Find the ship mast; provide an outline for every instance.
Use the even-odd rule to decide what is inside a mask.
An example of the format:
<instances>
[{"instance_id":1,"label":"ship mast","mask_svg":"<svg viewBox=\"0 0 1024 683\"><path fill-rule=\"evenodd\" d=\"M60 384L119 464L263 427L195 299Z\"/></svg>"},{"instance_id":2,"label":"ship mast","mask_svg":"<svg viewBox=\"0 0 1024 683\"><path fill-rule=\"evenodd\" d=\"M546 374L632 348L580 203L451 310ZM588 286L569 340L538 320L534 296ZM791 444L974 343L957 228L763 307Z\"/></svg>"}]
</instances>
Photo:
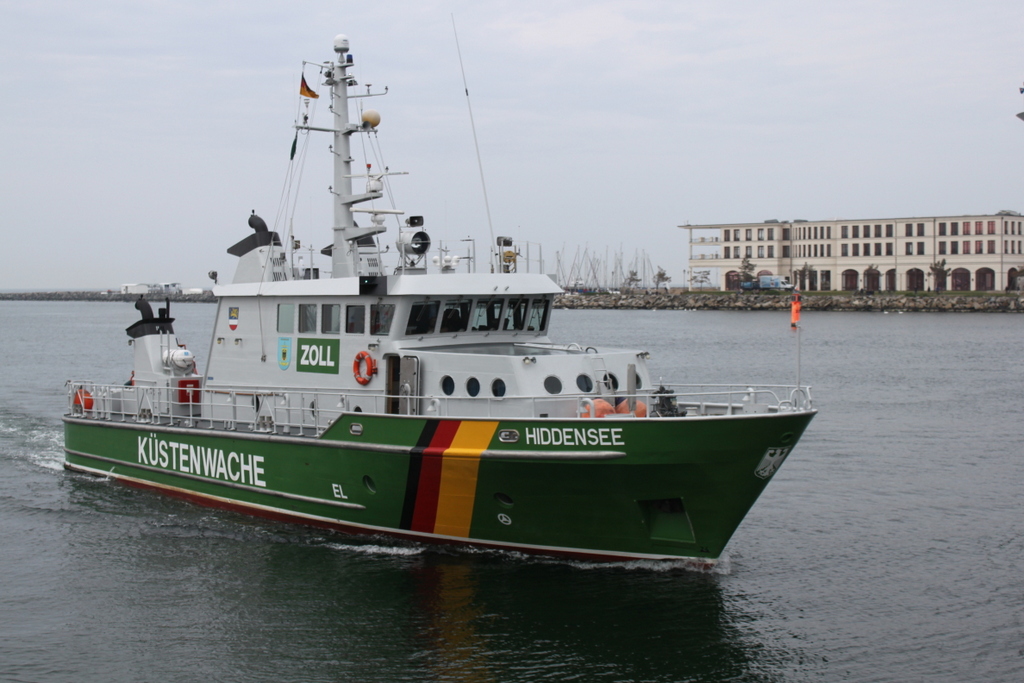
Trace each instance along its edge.
<instances>
[{"instance_id":1,"label":"ship mast","mask_svg":"<svg viewBox=\"0 0 1024 683\"><path fill-rule=\"evenodd\" d=\"M332 151L334 158L334 178L332 187L334 224L334 237L332 251L332 278L360 276L358 248L355 241L362 237L379 233L384 230L383 226L356 227L351 205L383 197L382 192L376 191L353 195L352 184L352 162L350 140L353 133L369 130L373 127L369 123L357 124L349 122L348 87L357 85L355 78L348 74L347 69L353 66L353 58L349 51L349 41L345 35L337 35L334 40L334 49L338 56L336 64L325 72L326 84L331 86L331 109L334 115L333 142ZM353 97L364 97L371 96L370 92Z\"/></svg>"}]
</instances>

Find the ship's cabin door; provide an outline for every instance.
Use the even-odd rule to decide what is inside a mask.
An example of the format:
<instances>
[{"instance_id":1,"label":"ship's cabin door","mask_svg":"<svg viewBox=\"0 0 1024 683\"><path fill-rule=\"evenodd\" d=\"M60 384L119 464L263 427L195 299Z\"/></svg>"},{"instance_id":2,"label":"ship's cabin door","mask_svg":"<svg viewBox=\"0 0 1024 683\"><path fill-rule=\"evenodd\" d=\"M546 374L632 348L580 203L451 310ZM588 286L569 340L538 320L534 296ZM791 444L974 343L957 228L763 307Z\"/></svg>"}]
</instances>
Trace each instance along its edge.
<instances>
[{"instance_id":1,"label":"ship's cabin door","mask_svg":"<svg viewBox=\"0 0 1024 683\"><path fill-rule=\"evenodd\" d=\"M385 357L387 378L386 397L386 412L390 414L419 415L420 395L420 383L419 360L417 356L399 356L391 354Z\"/></svg>"}]
</instances>

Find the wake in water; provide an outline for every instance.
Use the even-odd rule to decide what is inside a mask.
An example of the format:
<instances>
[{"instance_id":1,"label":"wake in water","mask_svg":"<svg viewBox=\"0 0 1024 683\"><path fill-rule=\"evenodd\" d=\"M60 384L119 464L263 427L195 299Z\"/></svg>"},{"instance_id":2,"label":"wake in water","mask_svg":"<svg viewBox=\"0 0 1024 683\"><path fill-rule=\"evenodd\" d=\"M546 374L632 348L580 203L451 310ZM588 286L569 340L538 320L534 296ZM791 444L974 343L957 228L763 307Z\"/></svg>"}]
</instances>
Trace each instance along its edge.
<instances>
[{"instance_id":1,"label":"wake in water","mask_svg":"<svg viewBox=\"0 0 1024 683\"><path fill-rule=\"evenodd\" d=\"M63 469L64 456L63 447L63 430L61 425L35 417L11 412L5 409L0 409L0 457L6 460L23 461L42 468L58 471Z\"/></svg>"}]
</instances>

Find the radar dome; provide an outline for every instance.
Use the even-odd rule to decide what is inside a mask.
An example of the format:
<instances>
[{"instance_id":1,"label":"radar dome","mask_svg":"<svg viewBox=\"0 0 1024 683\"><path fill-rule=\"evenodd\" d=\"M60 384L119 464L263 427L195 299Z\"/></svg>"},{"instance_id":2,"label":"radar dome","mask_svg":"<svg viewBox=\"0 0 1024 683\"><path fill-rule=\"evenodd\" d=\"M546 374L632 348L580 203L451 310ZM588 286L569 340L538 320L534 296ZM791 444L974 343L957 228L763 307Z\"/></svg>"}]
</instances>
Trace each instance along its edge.
<instances>
[{"instance_id":1,"label":"radar dome","mask_svg":"<svg viewBox=\"0 0 1024 683\"><path fill-rule=\"evenodd\" d=\"M371 127L376 128L380 124L381 118L379 113L375 110L371 109L366 109L362 115L362 121L370 125Z\"/></svg>"},{"instance_id":2,"label":"radar dome","mask_svg":"<svg viewBox=\"0 0 1024 683\"><path fill-rule=\"evenodd\" d=\"M347 53L349 50L349 41L347 36L343 34L338 34L334 39L334 50L339 53Z\"/></svg>"}]
</instances>

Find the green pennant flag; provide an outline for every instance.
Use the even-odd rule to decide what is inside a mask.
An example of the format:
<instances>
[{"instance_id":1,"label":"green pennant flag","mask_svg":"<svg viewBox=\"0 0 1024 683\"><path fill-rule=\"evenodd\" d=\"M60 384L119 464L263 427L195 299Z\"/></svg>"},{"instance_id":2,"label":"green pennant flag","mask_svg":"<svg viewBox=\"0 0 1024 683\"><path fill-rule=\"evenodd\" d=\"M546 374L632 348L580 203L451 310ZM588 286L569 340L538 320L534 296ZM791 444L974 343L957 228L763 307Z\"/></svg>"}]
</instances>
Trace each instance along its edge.
<instances>
[{"instance_id":1,"label":"green pennant flag","mask_svg":"<svg viewBox=\"0 0 1024 683\"><path fill-rule=\"evenodd\" d=\"M295 138L291 147L290 160L293 160L296 153L297 145L297 141L298 133L296 132Z\"/></svg>"}]
</instances>

